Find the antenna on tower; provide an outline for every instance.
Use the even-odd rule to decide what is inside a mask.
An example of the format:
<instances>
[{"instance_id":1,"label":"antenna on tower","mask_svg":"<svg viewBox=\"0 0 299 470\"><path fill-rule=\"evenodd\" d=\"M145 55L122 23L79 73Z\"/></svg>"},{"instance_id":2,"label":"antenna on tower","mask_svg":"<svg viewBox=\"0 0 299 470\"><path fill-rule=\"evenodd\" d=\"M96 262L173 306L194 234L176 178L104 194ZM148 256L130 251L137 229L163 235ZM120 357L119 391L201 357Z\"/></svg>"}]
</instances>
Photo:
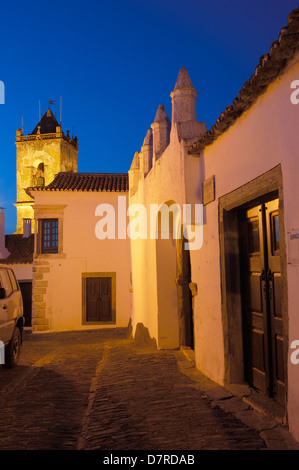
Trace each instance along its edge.
<instances>
[{"instance_id":1,"label":"antenna on tower","mask_svg":"<svg viewBox=\"0 0 299 470\"><path fill-rule=\"evenodd\" d=\"M60 96L60 126L62 123L62 96Z\"/></svg>"},{"instance_id":2,"label":"antenna on tower","mask_svg":"<svg viewBox=\"0 0 299 470\"><path fill-rule=\"evenodd\" d=\"M23 133L23 115L22 118L22 127L21 125L22 131L22 135Z\"/></svg>"}]
</instances>

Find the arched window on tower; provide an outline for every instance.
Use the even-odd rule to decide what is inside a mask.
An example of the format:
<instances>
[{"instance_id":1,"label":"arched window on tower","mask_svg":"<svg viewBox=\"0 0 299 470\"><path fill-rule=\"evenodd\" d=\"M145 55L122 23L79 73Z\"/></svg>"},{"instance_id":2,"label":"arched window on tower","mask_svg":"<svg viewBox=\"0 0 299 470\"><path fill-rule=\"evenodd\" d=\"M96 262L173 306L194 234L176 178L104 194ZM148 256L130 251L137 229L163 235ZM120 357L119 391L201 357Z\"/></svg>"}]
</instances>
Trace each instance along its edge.
<instances>
[{"instance_id":1,"label":"arched window on tower","mask_svg":"<svg viewBox=\"0 0 299 470\"><path fill-rule=\"evenodd\" d=\"M44 174L45 172L44 163L42 162L38 164L37 171L35 175L36 185L39 186L44 186L45 184L45 178Z\"/></svg>"}]
</instances>

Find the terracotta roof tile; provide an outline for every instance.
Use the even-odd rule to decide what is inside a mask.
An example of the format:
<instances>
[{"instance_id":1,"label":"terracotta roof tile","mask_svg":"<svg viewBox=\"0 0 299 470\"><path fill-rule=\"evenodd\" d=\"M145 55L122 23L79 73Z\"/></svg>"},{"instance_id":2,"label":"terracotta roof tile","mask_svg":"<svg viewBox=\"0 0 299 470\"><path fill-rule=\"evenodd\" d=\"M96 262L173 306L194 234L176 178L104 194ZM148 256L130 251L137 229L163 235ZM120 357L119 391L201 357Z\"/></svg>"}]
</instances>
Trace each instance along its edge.
<instances>
[{"instance_id":1,"label":"terracotta roof tile","mask_svg":"<svg viewBox=\"0 0 299 470\"><path fill-rule=\"evenodd\" d=\"M283 71L290 60L294 58L295 54L299 51L299 7L290 13L288 19L288 25L282 28L278 39L272 43L269 54L261 56L259 63L251 77L244 84L238 95L234 100L232 105L227 107L221 114L214 125L196 142L191 147L189 151L190 154L200 153L201 150L215 141L219 135L223 134L257 99L267 88Z\"/></svg>"},{"instance_id":2,"label":"terracotta roof tile","mask_svg":"<svg viewBox=\"0 0 299 470\"><path fill-rule=\"evenodd\" d=\"M33 234L28 237L25 237L21 234L13 234L11 235L6 235L5 238L6 247L10 253L8 257L4 259L0 259L0 264L30 264L33 262L34 242L34 236Z\"/></svg>"},{"instance_id":3,"label":"terracotta roof tile","mask_svg":"<svg viewBox=\"0 0 299 470\"><path fill-rule=\"evenodd\" d=\"M124 192L128 191L128 173L82 173L60 172L48 186L39 186L27 188L27 192L34 191L82 191L86 192L88 191L111 192Z\"/></svg>"}]
</instances>

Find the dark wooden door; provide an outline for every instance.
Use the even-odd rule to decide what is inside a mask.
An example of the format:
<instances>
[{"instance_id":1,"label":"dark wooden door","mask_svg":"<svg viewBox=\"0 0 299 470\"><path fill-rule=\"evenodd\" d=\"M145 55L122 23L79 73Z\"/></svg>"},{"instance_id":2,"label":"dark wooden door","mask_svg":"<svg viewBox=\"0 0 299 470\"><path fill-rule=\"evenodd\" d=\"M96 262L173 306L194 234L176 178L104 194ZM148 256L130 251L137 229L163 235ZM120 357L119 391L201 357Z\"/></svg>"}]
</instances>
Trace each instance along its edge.
<instances>
[{"instance_id":1,"label":"dark wooden door","mask_svg":"<svg viewBox=\"0 0 299 470\"><path fill-rule=\"evenodd\" d=\"M246 378L250 385L284 404L284 372L282 318L281 306L282 302L282 283L279 248L278 199L265 204L261 204L245 211L242 215L242 251L241 267L243 286L243 318L244 340L245 372Z\"/></svg>"},{"instance_id":2,"label":"dark wooden door","mask_svg":"<svg viewBox=\"0 0 299 470\"><path fill-rule=\"evenodd\" d=\"M269 371L267 370L268 362L267 325L267 314L265 300L263 293L263 279L262 275L265 270L265 257L263 240L264 236L262 210L262 204L245 212L243 224L243 258L241 264L244 285L243 298L244 343L245 363L245 371L248 382L254 387L266 393L269 385L268 382Z\"/></svg>"},{"instance_id":3,"label":"dark wooden door","mask_svg":"<svg viewBox=\"0 0 299 470\"><path fill-rule=\"evenodd\" d=\"M91 277L86 279L86 283L87 321L90 322L99 322L112 321L111 294L111 277Z\"/></svg>"},{"instance_id":4,"label":"dark wooden door","mask_svg":"<svg viewBox=\"0 0 299 470\"><path fill-rule=\"evenodd\" d=\"M19 281L19 283L22 295L23 301L23 312L25 320L25 327L29 327L31 326L32 314L32 283L31 281L25 282Z\"/></svg>"}]
</instances>

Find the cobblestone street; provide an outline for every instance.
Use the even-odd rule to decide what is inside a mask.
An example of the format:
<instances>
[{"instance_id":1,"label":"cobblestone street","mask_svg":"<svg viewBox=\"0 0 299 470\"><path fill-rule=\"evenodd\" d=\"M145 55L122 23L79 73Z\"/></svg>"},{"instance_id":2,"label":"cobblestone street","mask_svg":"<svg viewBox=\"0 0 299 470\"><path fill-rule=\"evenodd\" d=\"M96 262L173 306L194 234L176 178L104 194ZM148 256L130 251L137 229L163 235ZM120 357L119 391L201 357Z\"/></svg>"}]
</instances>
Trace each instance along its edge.
<instances>
[{"instance_id":1,"label":"cobblestone street","mask_svg":"<svg viewBox=\"0 0 299 470\"><path fill-rule=\"evenodd\" d=\"M0 370L1 408L0 449L17 450L91 449L104 450L235 450L253 450L274 448L291 449L287 431L261 416L246 404L223 389L204 379L180 351L156 351L138 347L133 341L127 338L126 330L110 330L105 330L43 334L25 334L20 364L15 370Z\"/></svg>"}]
</instances>

